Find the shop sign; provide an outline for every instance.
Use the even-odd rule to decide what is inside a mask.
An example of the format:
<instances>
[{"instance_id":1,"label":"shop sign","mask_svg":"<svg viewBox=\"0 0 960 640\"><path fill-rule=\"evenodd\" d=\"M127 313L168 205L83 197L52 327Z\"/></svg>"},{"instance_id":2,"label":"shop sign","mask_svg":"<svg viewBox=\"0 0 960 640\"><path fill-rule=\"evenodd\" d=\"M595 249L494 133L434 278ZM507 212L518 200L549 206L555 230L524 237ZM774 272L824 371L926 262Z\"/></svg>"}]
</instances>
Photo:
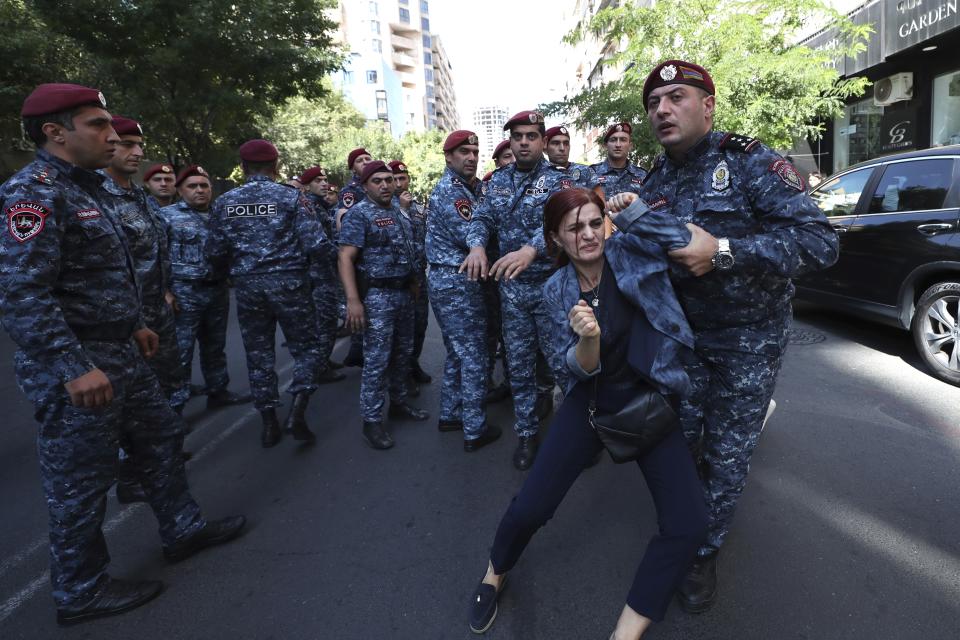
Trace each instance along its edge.
<instances>
[{"instance_id":1,"label":"shop sign","mask_svg":"<svg viewBox=\"0 0 960 640\"><path fill-rule=\"evenodd\" d=\"M888 57L897 52L927 40L935 36L960 26L960 13L958 9L959 0L889 0L884 3L885 12L884 57Z\"/></svg>"},{"instance_id":2,"label":"shop sign","mask_svg":"<svg viewBox=\"0 0 960 640\"><path fill-rule=\"evenodd\" d=\"M880 153L889 153L916 148L916 108L911 108L904 109L890 110L885 111L881 119L880 136Z\"/></svg>"}]
</instances>

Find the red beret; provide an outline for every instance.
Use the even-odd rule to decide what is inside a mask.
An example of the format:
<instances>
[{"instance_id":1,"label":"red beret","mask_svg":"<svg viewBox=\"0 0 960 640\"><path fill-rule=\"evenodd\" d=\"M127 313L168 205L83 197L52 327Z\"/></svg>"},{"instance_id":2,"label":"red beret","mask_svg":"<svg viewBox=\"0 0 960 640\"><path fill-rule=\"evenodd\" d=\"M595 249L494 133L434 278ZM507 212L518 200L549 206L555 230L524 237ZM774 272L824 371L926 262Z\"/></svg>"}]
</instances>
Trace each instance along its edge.
<instances>
[{"instance_id":1,"label":"red beret","mask_svg":"<svg viewBox=\"0 0 960 640\"><path fill-rule=\"evenodd\" d=\"M245 161L258 163L274 161L278 159L278 152L275 146L271 142L261 139L254 139L246 142L240 146L239 151L240 158Z\"/></svg>"},{"instance_id":2,"label":"red beret","mask_svg":"<svg viewBox=\"0 0 960 640\"><path fill-rule=\"evenodd\" d=\"M21 117L30 117L56 113L69 110L82 105L93 105L106 108L106 99L99 90L78 85L61 83L40 84L24 101L21 112Z\"/></svg>"},{"instance_id":3,"label":"red beret","mask_svg":"<svg viewBox=\"0 0 960 640\"><path fill-rule=\"evenodd\" d=\"M499 143L495 149L492 158L497 159L508 147L509 149L510 141L508 138L508 140L504 140Z\"/></svg>"},{"instance_id":4,"label":"red beret","mask_svg":"<svg viewBox=\"0 0 960 640\"><path fill-rule=\"evenodd\" d=\"M328 182L328 191L336 193L340 192L339 191L339 185L336 184L331 182Z\"/></svg>"},{"instance_id":5,"label":"red beret","mask_svg":"<svg viewBox=\"0 0 960 640\"><path fill-rule=\"evenodd\" d=\"M377 161L372 161L366 164L360 176L360 183L365 184L366 182L373 174L383 172L390 173L394 173L387 164L382 161L376 160Z\"/></svg>"},{"instance_id":6,"label":"red beret","mask_svg":"<svg viewBox=\"0 0 960 640\"><path fill-rule=\"evenodd\" d=\"M174 171L171 165L159 163L151 166L145 173L143 179L146 183L152 176L158 173L170 174L174 174Z\"/></svg>"},{"instance_id":7,"label":"red beret","mask_svg":"<svg viewBox=\"0 0 960 640\"><path fill-rule=\"evenodd\" d=\"M645 109L650 92L661 86L677 84L685 84L701 88L711 95L715 95L715 86L708 72L699 65L680 60L667 60L654 68L646 78L643 89L643 104Z\"/></svg>"},{"instance_id":8,"label":"red beret","mask_svg":"<svg viewBox=\"0 0 960 640\"><path fill-rule=\"evenodd\" d=\"M143 136L143 130L140 124L136 121L132 119L120 116L112 116L112 125L117 134L122 136L127 135Z\"/></svg>"},{"instance_id":9,"label":"red beret","mask_svg":"<svg viewBox=\"0 0 960 640\"><path fill-rule=\"evenodd\" d=\"M347 167L352 170L354 162L358 159L357 158L363 155L371 155L363 148L356 148L349 153L347 161Z\"/></svg>"},{"instance_id":10,"label":"red beret","mask_svg":"<svg viewBox=\"0 0 960 640\"><path fill-rule=\"evenodd\" d=\"M622 122L610 126L604 135L603 142L606 143L612 135L623 132L629 135L632 133L632 126L626 122Z\"/></svg>"},{"instance_id":11,"label":"red beret","mask_svg":"<svg viewBox=\"0 0 960 640\"><path fill-rule=\"evenodd\" d=\"M201 176L210 179L208 172L199 165L193 164L183 169L176 178L175 186L179 187L181 183L191 176Z\"/></svg>"},{"instance_id":12,"label":"red beret","mask_svg":"<svg viewBox=\"0 0 960 640\"><path fill-rule=\"evenodd\" d=\"M409 173L408 169L405 163L401 161L397 160L393 160L387 165L391 170L395 174Z\"/></svg>"},{"instance_id":13,"label":"red beret","mask_svg":"<svg viewBox=\"0 0 960 640\"><path fill-rule=\"evenodd\" d=\"M489 171L482 179L482 182L487 182L491 179L493 175L493 171Z\"/></svg>"},{"instance_id":14,"label":"red beret","mask_svg":"<svg viewBox=\"0 0 960 640\"><path fill-rule=\"evenodd\" d=\"M565 125L556 126L546 130L544 137L547 143L553 136L561 135L569 137L569 132Z\"/></svg>"},{"instance_id":15,"label":"red beret","mask_svg":"<svg viewBox=\"0 0 960 640\"><path fill-rule=\"evenodd\" d=\"M326 171L321 167L315 166L308 169L298 178L296 178L301 184L306 185L310 183L319 176L323 176L326 177Z\"/></svg>"},{"instance_id":16,"label":"red beret","mask_svg":"<svg viewBox=\"0 0 960 640\"><path fill-rule=\"evenodd\" d=\"M478 145L479 141L476 134L474 132L467 130L456 130L448 135L443 145L443 151L448 152L452 151L463 144Z\"/></svg>"},{"instance_id":17,"label":"red beret","mask_svg":"<svg viewBox=\"0 0 960 640\"><path fill-rule=\"evenodd\" d=\"M503 130L509 130L516 125L543 125L545 121L543 115L536 111L523 111L516 114L505 123Z\"/></svg>"}]
</instances>

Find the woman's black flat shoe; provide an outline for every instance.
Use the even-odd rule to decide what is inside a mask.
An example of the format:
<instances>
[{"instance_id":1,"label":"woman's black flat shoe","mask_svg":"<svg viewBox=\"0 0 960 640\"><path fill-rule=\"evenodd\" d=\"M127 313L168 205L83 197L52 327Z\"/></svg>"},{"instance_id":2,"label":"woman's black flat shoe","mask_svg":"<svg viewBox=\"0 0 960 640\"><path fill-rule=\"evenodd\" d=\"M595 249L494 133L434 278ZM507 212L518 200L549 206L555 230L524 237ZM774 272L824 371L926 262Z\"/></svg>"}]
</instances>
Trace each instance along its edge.
<instances>
[{"instance_id":1,"label":"woman's black flat shoe","mask_svg":"<svg viewBox=\"0 0 960 640\"><path fill-rule=\"evenodd\" d=\"M497 615L498 609L498 599L504 588L506 577L501 582L499 590L493 586L481 582L474 593L470 608L470 630L477 634L483 634L491 627Z\"/></svg>"}]
</instances>

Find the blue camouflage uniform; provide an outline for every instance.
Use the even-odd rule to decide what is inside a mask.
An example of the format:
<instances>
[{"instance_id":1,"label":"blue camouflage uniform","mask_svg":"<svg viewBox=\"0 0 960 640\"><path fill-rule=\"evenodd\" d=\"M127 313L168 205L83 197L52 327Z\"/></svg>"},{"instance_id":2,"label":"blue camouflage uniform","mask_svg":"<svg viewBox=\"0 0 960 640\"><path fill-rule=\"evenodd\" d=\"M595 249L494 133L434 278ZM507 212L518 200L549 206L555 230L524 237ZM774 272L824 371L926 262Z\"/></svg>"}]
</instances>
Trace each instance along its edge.
<instances>
[{"instance_id":1,"label":"blue camouflage uniform","mask_svg":"<svg viewBox=\"0 0 960 640\"><path fill-rule=\"evenodd\" d=\"M35 159L0 187L0 200L8 227L0 235L0 313L4 327L17 345L15 368L18 384L33 405L40 428L37 443L41 475L49 513L52 596L60 607L75 605L92 597L108 578L106 570L109 558L102 530L107 491L116 478L119 440L125 440L150 504L158 520L160 536L166 548L197 532L205 524L199 508L189 492L181 453L185 424L165 399L156 378L140 354L130 335L144 325L134 263L122 231L100 202L102 175L76 167L40 149ZM63 385L97 368L101 370L113 384L114 400L103 409L76 408Z\"/></svg>"},{"instance_id":2,"label":"blue camouflage uniform","mask_svg":"<svg viewBox=\"0 0 960 640\"><path fill-rule=\"evenodd\" d=\"M387 209L368 199L353 207L344 217L340 237L340 244L359 248L358 268L362 269L368 288L363 301L368 322L363 337L364 362L361 381L360 402L363 421L369 423L382 421L384 394L388 381L391 404L403 404L407 396L407 380L410 373L414 327L413 292L418 264L414 248L414 230L409 220L392 203Z\"/></svg>"},{"instance_id":3,"label":"blue camouflage uniform","mask_svg":"<svg viewBox=\"0 0 960 640\"><path fill-rule=\"evenodd\" d=\"M643 181L647 174L646 170L628 161L626 166L621 169L610 167L608 160L589 166L589 168L593 171L597 186L601 187L604 192L604 198L608 199L617 194L626 192L639 193Z\"/></svg>"},{"instance_id":4,"label":"blue camouflage uniform","mask_svg":"<svg viewBox=\"0 0 960 640\"><path fill-rule=\"evenodd\" d=\"M590 166L577 163L569 162L566 167L555 164L551 165L559 171L564 172L567 176L561 181L563 188L583 188L591 190L600 185L599 179L594 169Z\"/></svg>"},{"instance_id":5,"label":"blue camouflage uniform","mask_svg":"<svg viewBox=\"0 0 960 640\"><path fill-rule=\"evenodd\" d=\"M156 375L165 395L174 409L180 411L189 399L189 380L181 361L173 310L163 297L170 288L171 265L165 225L156 207L151 203L142 187L133 184L128 190L120 186L103 171L104 180L100 199L123 230L137 273L143 305L142 313L145 325L159 335L159 349L147 362Z\"/></svg>"},{"instance_id":6,"label":"blue camouflage uniform","mask_svg":"<svg viewBox=\"0 0 960 640\"><path fill-rule=\"evenodd\" d=\"M542 287L553 270L552 260L547 256L543 233L543 208L549 195L564 188L566 174L542 159L530 172L520 171L514 163L496 170L486 188L484 197L472 216L467 235L468 247L485 247L491 234L497 234L500 250L503 255L531 245L538 255L527 269L511 280L500 280L502 327L516 417L515 430L518 436L531 436L537 433L538 423L535 413L537 394L536 365L537 352L549 353L551 328L547 310L543 304Z\"/></svg>"},{"instance_id":7,"label":"blue camouflage uniform","mask_svg":"<svg viewBox=\"0 0 960 640\"><path fill-rule=\"evenodd\" d=\"M413 245L417 264L416 271L416 293L414 301L414 347L412 357L414 362L418 360L421 354L429 321L429 298L426 271L427 262L425 254L425 239L427 228L427 215L423 206L418 203L413 202L408 210L400 209L410 222L413 230ZM399 208L399 198L395 196L394 202Z\"/></svg>"},{"instance_id":8,"label":"blue camouflage uniform","mask_svg":"<svg viewBox=\"0 0 960 640\"><path fill-rule=\"evenodd\" d=\"M366 199L366 193L357 176L353 175L348 183L340 190L338 200L337 209L349 209L355 205L358 204Z\"/></svg>"},{"instance_id":9,"label":"blue camouflage uniform","mask_svg":"<svg viewBox=\"0 0 960 640\"><path fill-rule=\"evenodd\" d=\"M471 183L448 167L429 198L425 244L426 258L430 265L428 277L433 309L440 327L447 352L441 393L440 421L462 421L466 440L472 440L481 437L486 425L485 402L488 381L489 341L485 283L471 280L458 270L468 254L467 236L470 221L478 202L478 181Z\"/></svg>"},{"instance_id":10,"label":"blue camouflage uniform","mask_svg":"<svg viewBox=\"0 0 960 640\"><path fill-rule=\"evenodd\" d=\"M172 290L176 298L179 309L176 320L180 359L185 369L188 382L192 377L191 373L195 344L199 342L199 360L207 393L214 394L225 391L229 383L225 349L230 297L226 270L222 265L215 267L204 256L204 245L209 235L210 212L193 209L186 202L182 201L159 210L167 226L172 269Z\"/></svg>"},{"instance_id":11,"label":"blue camouflage uniform","mask_svg":"<svg viewBox=\"0 0 960 640\"><path fill-rule=\"evenodd\" d=\"M312 259L310 263L309 274L313 290L313 297L316 314L319 340L320 366L322 371L326 369L336 342L341 292L337 269L336 252L331 252L330 256L324 259ZM335 225L332 218L333 213L323 198L312 193L307 193L303 196L310 209L315 213L327 238L333 238Z\"/></svg>"},{"instance_id":12,"label":"blue camouflage uniform","mask_svg":"<svg viewBox=\"0 0 960 640\"><path fill-rule=\"evenodd\" d=\"M316 389L320 363L316 320L308 274L309 260L328 260L334 247L323 231L319 221L306 207L300 194L264 175L251 175L245 184L221 195L214 204L210 222L210 234L205 246L206 256L215 263L226 259L235 286L238 318L247 358L251 390L256 410L263 411L279 406L278 381L275 369L275 346L276 326L280 325L295 363L293 378L286 391L292 394L311 393Z\"/></svg>"},{"instance_id":13,"label":"blue camouflage uniform","mask_svg":"<svg viewBox=\"0 0 960 640\"><path fill-rule=\"evenodd\" d=\"M685 363L693 391L680 410L687 442L702 459L702 475L710 513L710 533L700 555L707 555L722 545L745 480L787 344L787 333L791 320L792 278L832 265L838 257L837 235L804 190L804 184L794 168L778 154L753 139L712 131L688 151L680 163L660 155L639 193L654 211L670 212L677 222L672 228L658 223L655 234L666 248L685 246L690 237L683 224L692 222L718 238L729 238L735 265L728 271L713 270L697 278L675 263L670 276L695 336L696 348Z\"/></svg>"}]
</instances>

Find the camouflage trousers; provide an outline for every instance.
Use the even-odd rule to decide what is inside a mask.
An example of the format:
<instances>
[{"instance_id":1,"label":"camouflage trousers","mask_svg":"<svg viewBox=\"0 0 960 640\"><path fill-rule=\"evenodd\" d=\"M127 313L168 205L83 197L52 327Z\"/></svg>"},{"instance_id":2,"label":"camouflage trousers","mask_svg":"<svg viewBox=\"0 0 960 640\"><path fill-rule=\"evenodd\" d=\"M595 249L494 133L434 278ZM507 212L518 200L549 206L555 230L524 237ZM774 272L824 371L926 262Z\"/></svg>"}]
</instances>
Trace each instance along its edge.
<instances>
[{"instance_id":1,"label":"camouflage trousers","mask_svg":"<svg viewBox=\"0 0 960 640\"><path fill-rule=\"evenodd\" d=\"M154 373L166 398L175 410L183 409L190 396L189 378L182 362L173 310L162 300L160 305L153 309L144 308L144 317L147 327L157 333L159 338L159 345L157 353L147 360L147 364Z\"/></svg>"},{"instance_id":2,"label":"camouflage trousers","mask_svg":"<svg viewBox=\"0 0 960 640\"><path fill-rule=\"evenodd\" d=\"M422 352L429 321L430 307L427 278L425 273L421 271L416 276L419 287L419 293L414 300L414 344L412 357L414 361L418 360Z\"/></svg>"},{"instance_id":3,"label":"camouflage trousers","mask_svg":"<svg viewBox=\"0 0 960 640\"><path fill-rule=\"evenodd\" d=\"M429 275L430 297L446 349L446 355L440 401L440 420L463 420L465 439L470 440L481 436L485 427L485 401L488 377L487 313L483 289L484 283L472 281L464 274L458 273L458 268L449 266L432 266Z\"/></svg>"},{"instance_id":4,"label":"camouflage trousers","mask_svg":"<svg viewBox=\"0 0 960 640\"><path fill-rule=\"evenodd\" d=\"M361 380L360 397L361 414L364 422L382 422L385 391L389 388L390 403L405 402L407 395L407 381L409 377L413 347L414 319L412 292L408 289L400 290L380 288L370 288L364 300L367 326L363 336L364 361Z\"/></svg>"},{"instance_id":5,"label":"camouflage trousers","mask_svg":"<svg viewBox=\"0 0 960 640\"><path fill-rule=\"evenodd\" d=\"M317 378L320 368L317 329L310 284L304 272L286 272L282 273L244 276L236 279L237 314L246 355L251 391L255 408L261 411L279 406L278 379L275 369L276 361L275 348L277 324L281 328L294 361L294 375L286 391L291 394L312 393L317 387Z\"/></svg>"},{"instance_id":6,"label":"camouflage trousers","mask_svg":"<svg viewBox=\"0 0 960 640\"><path fill-rule=\"evenodd\" d=\"M320 275L315 273L311 274L314 306L316 313L320 367L321 372L326 369L336 342L339 312L340 284L335 274L332 270L329 274Z\"/></svg>"},{"instance_id":7,"label":"camouflage trousers","mask_svg":"<svg viewBox=\"0 0 960 640\"><path fill-rule=\"evenodd\" d=\"M173 280L172 289L178 301L179 311L176 317L176 327L180 357L188 384L192 378L192 364L195 344L199 341L199 350L201 371L208 392L225 390L229 382L225 349L229 304L229 289L226 282L211 285L200 282Z\"/></svg>"},{"instance_id":8,"label":"camouflage trousers","mask_svg":"<svg viewBox=\"0 0 960 640\"><path fill-rule=\"evenodd\" d=\"M697 460L709 513L709 531L706 543L698 552L704 556L719 548L724 542L739 498L744 490L752 454L757 444L768 405L772 397L778 373L781 368L784 340L738 336L730 330L725 337L722 330L708 335L697 332L697 348L684 356L684 367L691 380L691 394L682 401L679 415L687 443Z\"/></svg>"},{"instance_id":9,"label":"camouflage trousers","mask_svg":"<svg viewBox=\"0 0 960 640\"><path fill-rule=\"evenodd\" d=\"M107 577L109 556L102 528L106 506L106 493L117 477L118 447L123 440L157 520L162 544L166 548L197 531L205 524L199 507L190 494L181 453L185 424L165 399L156 378L137 351L132 341L83 341L83 349L97 367L111 380L115 399L105 409L74 408L61 379L39 363L18 352L14 358L18 384L33 405L40 426L37 443L42 482L49 514L51 577L54 598L59 607L74 604L92 596Z\"/></svg>"},{"instance_id":10,"label":"camouflage trousers","mask_svg":"<svg viewBox=\"0 0 960 640\"><path fill-rule=\"evenodd\" d=\"M492 383L494 375L498 347L503 340L502 335L501 306L498 282L488 278L486 281L481 281L484 298L487 332L488 366L488 380ZM508 367L504 361L504 380L509 381Z\"/></svg>"},{"instance_id":11,"label":"camouflage trousers","mask_svg":"<svg viewBox=\"0 0 960 640\"><path fill-rule=\"evenodd\" d=\"M500 289L503 338L510 375L509 380L513 398L516 421L514 428L517 436L531 436L538 432L538 420L535 414L535 409L538 392L537 369L537 351L550 352L552 326L542 295L543 281L536 281L500 280Z\"/></svg>"}]
</instances>

